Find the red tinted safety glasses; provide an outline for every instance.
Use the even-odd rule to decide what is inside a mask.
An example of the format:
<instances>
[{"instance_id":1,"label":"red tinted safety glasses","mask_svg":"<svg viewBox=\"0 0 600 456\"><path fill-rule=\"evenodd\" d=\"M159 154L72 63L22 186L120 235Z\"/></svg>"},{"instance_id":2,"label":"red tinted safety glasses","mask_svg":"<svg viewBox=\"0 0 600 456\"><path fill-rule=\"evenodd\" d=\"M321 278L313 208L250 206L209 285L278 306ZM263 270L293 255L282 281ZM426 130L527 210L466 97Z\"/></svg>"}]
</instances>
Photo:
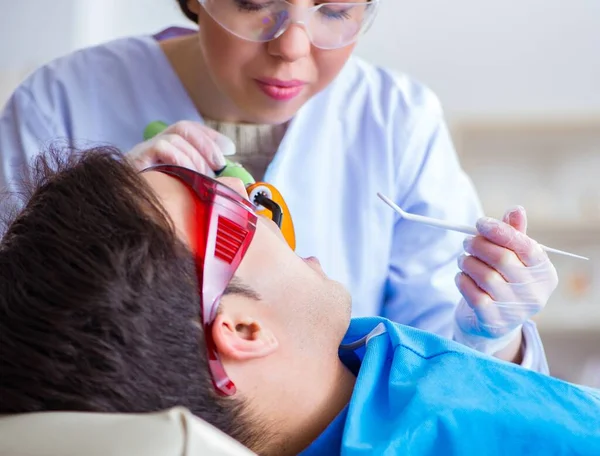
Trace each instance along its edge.
<instances>
[{"instance_id":1,"label":"red tinted safety glasses","mask_svg":"<svg viewBox=\"0 0 600 456\"><path fill-rule=\"evenodd\" d=\"M249 246L256 230L257 218L254 207L249 201L227 186L213 179L186 168L172 165L157 165L146 169L142 172L154 171L164 173L178 179L190 189L195 196L195 247L194 251L196 270L200 295L200 316L208 353L209 367L214 385L218 392L227 396L234 395L237 389L226 373L217 351L212 335L212 325L216 317L220 300Z\"/></svg>"}]
</instances>

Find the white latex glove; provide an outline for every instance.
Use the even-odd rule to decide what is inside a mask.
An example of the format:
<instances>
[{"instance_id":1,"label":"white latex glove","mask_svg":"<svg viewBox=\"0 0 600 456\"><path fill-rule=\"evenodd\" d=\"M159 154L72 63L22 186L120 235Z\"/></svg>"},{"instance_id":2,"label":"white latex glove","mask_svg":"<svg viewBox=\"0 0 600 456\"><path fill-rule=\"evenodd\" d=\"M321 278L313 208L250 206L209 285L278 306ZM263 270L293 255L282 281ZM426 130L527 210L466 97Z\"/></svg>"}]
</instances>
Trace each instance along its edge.
<instances>
[{"instance_id":1,"label":"white latex glove","mask_svg":"<svg viewBox=\"0 0 600 456\"><path fill-rule=\"evenodd\" d=\"M136 169L141 170L157 164L166 164L177 165L188 168L209 176L214 177L214 171L223 168L226 164L224 156L235 154L235 145L230 139L214 130L198 122L186 121L181 121L170 126L165 130L153 138L135 146L126 156Z\"/></svg>"},{"instance_id":2,"label":"white latex glove","mask_svg":"<svg viewBox=\"0 0 600 456\"><path fill-rule=\"evenodd\" d=\"M463 297L455 312L455 340L486 354L494 354L507 347L520 334L523 323L543 309L558 284L557 272L547 255L535 241L525 235L527 222L525 211L521 206L507 212L502 221L485 217L476 222L479 235L465 239L464 248L469 255L462 255L458 261L461 271L456 278L456 283Z\"/></svg>"}]
</instances>

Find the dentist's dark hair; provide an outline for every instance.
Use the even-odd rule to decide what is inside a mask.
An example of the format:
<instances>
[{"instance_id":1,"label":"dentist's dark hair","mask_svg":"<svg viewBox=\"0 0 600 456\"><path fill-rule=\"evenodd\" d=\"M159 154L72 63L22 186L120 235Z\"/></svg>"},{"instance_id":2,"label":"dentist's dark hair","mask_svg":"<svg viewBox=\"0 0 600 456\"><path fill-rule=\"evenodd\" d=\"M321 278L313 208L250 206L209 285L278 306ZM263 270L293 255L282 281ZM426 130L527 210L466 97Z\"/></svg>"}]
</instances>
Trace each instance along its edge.
<instances>
[{"instance_id":1,"label":"dentist's dark hair","mask_svg":"<svg viewBox=\"0 0 600 456\"><path fill-rule=\"evenodd\" d=\"M198 22L198 15L194 13L190 10L188 5L189 1L190 0L178 0L179 5L181 10L187 18L196 23ZM197 3L197 0L193 0L191 1L196 1Z\"/></svg>"},{"instance_id":2,"label":"dentist's dark hair","mask_svg":"<svg viewBox=\"0 0 600 456\"><path fill-rule=\"evenodd\" d=\"M193 258L186 246L178 240L169 218L153 191L117 150L102 148L79 153L51 151L35 159L20 209L5 224L0 243L0 415L47 411L78 411L128 413L154 412L177 406L184 407L252 449L260 451L265 434L255 421L250 422L247 405L238 397L226 398L216 394L209 374L206 347L199 319L199 295Z\"/></svg>"}]
</instances>

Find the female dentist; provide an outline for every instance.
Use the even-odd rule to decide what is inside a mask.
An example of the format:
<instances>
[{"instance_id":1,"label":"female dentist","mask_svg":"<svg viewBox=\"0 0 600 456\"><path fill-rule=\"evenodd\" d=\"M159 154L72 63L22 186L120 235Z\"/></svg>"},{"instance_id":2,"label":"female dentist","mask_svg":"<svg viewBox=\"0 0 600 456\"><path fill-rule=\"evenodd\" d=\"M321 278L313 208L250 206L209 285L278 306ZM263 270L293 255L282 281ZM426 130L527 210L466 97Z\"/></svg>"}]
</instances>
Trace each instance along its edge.
<instances>
[{"instance_id":1,"label":"female dentist","mask_svg":"<svg viewBox=\"0 0 600 456\"><path fill-rule=\"evenodd\" d=\"M286 198L296 229L297 252L303 256L318 256L326 273L351 288L354 316L380 315L460 341L479 350L539 371L548 371L542 347L531 317L543 308L557 283L556 272L541 248L525 234L526 217L522 208L507 212L503 222L481 217L481 210L472 184L460 167L437 99L431 91L414 81L351 56L357 39L369 28L382 1L238 0L178 0L183 13L198 25L198 30L170 29L158 35L126 38L76 52L38 69L13 94L0 117L0 186L18 189L25 163L50 141L62 138L75 148L108 143L129 152L129 158L141 168L159 161L189 166L207 174L223 166L225 141L218 131L233 139L238 153L232 158L246 166L256 178L274 184ZM406 211L478 226L480 235L465 241L463 236L399 220L376 196L377 191L391 197ZM149 123L160 120L171 126L157 137L143 142L143 132Z\"/></svg>"}]
</instances>

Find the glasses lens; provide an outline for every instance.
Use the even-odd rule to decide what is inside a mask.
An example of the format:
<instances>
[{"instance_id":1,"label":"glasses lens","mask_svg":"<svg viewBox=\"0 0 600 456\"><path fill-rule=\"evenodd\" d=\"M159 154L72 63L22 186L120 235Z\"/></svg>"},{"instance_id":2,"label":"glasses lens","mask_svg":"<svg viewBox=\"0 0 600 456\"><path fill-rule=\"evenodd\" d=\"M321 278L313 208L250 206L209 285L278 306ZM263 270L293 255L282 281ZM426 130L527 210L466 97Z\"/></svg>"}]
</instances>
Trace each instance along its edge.
<instances>
[{"instance_id":1,"label":"glasses lens","mask_svg":"<svg viewBox=\"0 0 600 456\"><path fill-rule=\"evenodd\" d=\"M239 265L250 244L256 229L257 218L252 204L233 190L217 181L182 167L166 165L157 165L144 171L160 171L178 179L195 193L195 219L194 252L198 284L201 289L200 312L208 354L209 367L215 388L223 395L233 395L236 391L235 386L228 377L221 362L212 337L212 324L216 316L219 300Z\"/></svg>"},{"instance_id":2,"label":"glasses lens","mask_svg":"<svg viewBox=\"0 0 600 456\"><path fill-rule=\"evenodd\" d=\"M272 40L287 23L289 16L287 5L283 1L269 0L199 0L205 10L214 20L231 33L247 40L261 42Z\"/></svg>"},{"instance_id":3,"label":"glasses lens","mask_svg":"<svg viewBox=\"0 0 600 456\"><path fill-rule=\"evenodd\" d=\"M292 19L295 23L303 23L307 28L314 46L324 49L333 49L345 46L356 40L358 36L368 28L375 16L379 0L353 3L349 2L329 3L322 3L316 7L304 8L296 6L282 0L199 0L208 14L218 23L231 33L243 39L259 42L266 42L278 37L282 30L287 28Z\"/></svg>"},{"instance_id":4,"label":"glasses lens","mask_svg":"<svg viewBox=\"0 0 600 456\"><path fill-rule=\"evenodd\" d=\"M201 312L208 355L209 367L215 388L222 394L228 396L235 394L236 388L228 376L221 361L212 337L212 323L216 317L219 301L227 285L231 280L250 244L256 229L257 218L249 202L224 185L198 174L193 189L197 192L212 195L212 204L208 204L199 197L196 205L197 225L207 227L205 249L199 248L196 254L198 275L202 288Z\"/></svg>"},{"instance_id":5,"label":"glasses lens","mask_svg":"<svg viewBox=\"0 0 600 456\"><path fill-rule=\"evenodd\" d=\"M343 47L355 41L359 35L365 31L371 23L375 15L377 2L363 2L361 3L324 3L314 10L309 22L308 27L310 31L312 41L315 46L324 49L333 49Z\"/></svg>"}]
</instances>

